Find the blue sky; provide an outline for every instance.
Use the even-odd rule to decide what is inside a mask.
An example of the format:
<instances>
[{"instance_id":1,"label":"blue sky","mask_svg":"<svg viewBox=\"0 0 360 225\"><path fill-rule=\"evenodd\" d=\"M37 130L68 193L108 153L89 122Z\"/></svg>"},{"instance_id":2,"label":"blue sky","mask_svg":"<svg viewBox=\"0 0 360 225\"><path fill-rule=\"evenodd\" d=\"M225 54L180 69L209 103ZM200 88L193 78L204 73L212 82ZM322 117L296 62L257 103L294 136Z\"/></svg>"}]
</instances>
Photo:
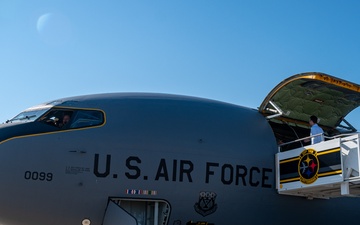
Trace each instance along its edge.
<instances>
[{"instance_id":1,"label":"blue sky","mask_svg":"<svg viewBox=\"0 0 360 225\"><path fill-rule=\"evenodd\" d=\"M256 108L274 86L291 75L304 72L322 72L360 84L360 24L360 1L290 0L259 1L167 0L128 0L104 1L86 0L69 1L65 0L39 1L0 0L0 68L1 86L0 90L1 122L11 118L23 110L34 105L59 98L85 94L115 92L153 92L179 94L208 98ZM360 130L360 110L353 113L351 122ZM39 23L39 18L44 15L48 15L45 21Z\"/></svg>"}]
</instances>

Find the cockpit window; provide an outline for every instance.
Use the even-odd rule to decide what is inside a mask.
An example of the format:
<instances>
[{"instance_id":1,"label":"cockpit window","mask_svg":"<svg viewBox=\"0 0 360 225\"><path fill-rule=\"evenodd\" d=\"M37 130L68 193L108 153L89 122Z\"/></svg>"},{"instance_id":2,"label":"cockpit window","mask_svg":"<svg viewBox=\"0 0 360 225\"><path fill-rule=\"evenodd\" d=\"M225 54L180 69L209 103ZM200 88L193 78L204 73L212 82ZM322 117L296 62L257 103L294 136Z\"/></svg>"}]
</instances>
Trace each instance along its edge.
<instances>
[{"instance_id":1,"label":"cockpit window","mask_svg":"<svg viewBox=\"0 0 360 225\"><path fill-rule=\"evenodd\" d=\"M49 125L57 127L60 129L73 129L93 126L100 125L104 123L104 115L102 111L96 110L75 109L61 108L54 108L39 119L39 121Z\"/></svg>"},{"instance_id":2,"label":"cockpit window","mask_svg":"<svg viewBox=\"0 0 360 225\"><path fill-rule=\"evenodd\" d=\"M71 124L70 123L70 128L79 128L83 127L94 126L102 124L104 121L104 117L102 112L93 110L78 110L74 116L74 117Z\"/></svg>"},{"instance_id":3,"label":"cockpit window","mask_svg":"<svg viewBox=\"0 0 360 225\"><path fill-rule=\"evenodd\" d=\"M24 111L7 122L12 124L4 125L4 132L0 132L0 143L5 140L17 137L38 134L52 133L67 130L73 130L85 128L94 128L102 125L105 123L106 119L104 111L95 109L82 109L66 107L59 107L49 105L51 106L39 107L34 107Z\"/></svg>"},{"instance_id":4,"label":"cockpit window","mask_svg":"<svg viewBox=\"0 0 360 225\"><path fill-rule=\"evenodd\" d=\"M7 121L6 122L6 123L21 122L31 122L36 120L37 119L47 111L50 109L48 108L43 108L45 109L31 110L22 112L16 116L14 118Z\"/></svg>"}]
</instances>

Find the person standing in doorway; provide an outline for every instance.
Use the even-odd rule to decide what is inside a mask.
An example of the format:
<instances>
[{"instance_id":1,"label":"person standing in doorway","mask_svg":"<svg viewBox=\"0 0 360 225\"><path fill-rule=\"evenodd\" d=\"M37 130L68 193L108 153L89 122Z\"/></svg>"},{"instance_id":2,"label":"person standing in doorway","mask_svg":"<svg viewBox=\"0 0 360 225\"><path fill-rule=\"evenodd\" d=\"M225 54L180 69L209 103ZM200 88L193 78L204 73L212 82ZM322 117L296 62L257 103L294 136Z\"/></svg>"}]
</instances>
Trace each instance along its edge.
<instances>
[{"instance_id":1,"label":"person standing in doorway","mask_svg":"<svg viewBox=\"0 0 360 225\"><path fill-rule=\"evenodd\" d=\"M309 123L311 127L310 133L311 139L311 144L315 144L324 141L324 137L323 134L324 132L322 128L317 124L318 122L318 118L316 116L312 115L310 118Z\"/></svg>"}]
</instances>

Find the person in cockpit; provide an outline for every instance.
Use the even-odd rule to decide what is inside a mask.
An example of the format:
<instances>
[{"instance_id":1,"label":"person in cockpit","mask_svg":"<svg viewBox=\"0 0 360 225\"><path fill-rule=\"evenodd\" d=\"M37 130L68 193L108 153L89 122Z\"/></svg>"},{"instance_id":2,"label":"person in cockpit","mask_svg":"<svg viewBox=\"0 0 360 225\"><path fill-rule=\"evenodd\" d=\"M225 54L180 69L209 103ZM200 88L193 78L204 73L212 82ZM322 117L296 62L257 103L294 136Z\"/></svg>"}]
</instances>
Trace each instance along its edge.
<instances>
[{"instance_id":1,"label":"person in cockpit","mask_svg":"<svg viewBox=\"0 0 360 225\"><path fill-rule=\"evenodd\" d=\"M65 128L66 126L69 122L71 118L69 114L65 114L62 119L61 123L59 123L59 127L61 128Z\"/></svg>"}]
</instances>

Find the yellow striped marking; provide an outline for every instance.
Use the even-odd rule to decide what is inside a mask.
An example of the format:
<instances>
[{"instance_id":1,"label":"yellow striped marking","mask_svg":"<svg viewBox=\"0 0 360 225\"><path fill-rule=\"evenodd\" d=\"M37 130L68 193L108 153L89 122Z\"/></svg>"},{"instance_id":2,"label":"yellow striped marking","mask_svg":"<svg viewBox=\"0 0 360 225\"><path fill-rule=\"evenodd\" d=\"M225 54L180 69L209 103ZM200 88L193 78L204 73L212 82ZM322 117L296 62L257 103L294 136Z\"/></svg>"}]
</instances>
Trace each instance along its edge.
<instances>
[{"instance_id":1,"label":"yellow striped marking","mask_svg":"<svg viewBox=\"0 0 360 225\"><path fill-rule=\"evenodd\" d=\"M340 150L340 146L339 148L331 149L323 151L317 153L318 157L320 155L331 154L329 153L339 152Z\"/></svg>"}]
</instances>

